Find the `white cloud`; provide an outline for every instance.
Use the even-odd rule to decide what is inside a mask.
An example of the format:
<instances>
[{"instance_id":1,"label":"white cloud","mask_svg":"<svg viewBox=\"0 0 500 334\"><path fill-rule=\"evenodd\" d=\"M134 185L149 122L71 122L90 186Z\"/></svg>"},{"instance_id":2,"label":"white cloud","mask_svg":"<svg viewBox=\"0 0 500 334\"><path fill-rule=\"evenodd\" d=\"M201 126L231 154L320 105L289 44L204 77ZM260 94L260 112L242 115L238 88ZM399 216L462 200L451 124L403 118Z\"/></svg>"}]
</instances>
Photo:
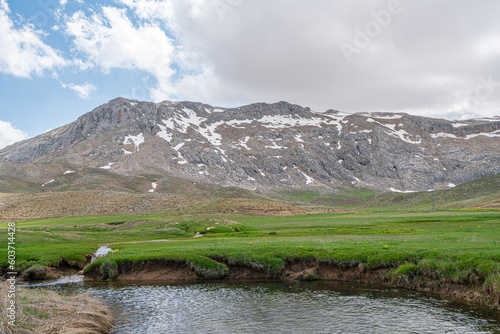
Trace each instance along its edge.
<instances>
[{"instance_id":1,"label":"white cloud","mask_svg":"<svg viewBox=\"0 0 500 334\"><path fill-rule=\"evenodd\" d=\"M127 6L134 11L139 18L149 20L154 19L158 19L162 21L166 20L170 20L173 18L174 14L173 6L171 1L144 0L120 0L121 3Z\"/></svg>"},{"instance_id":2,"label":"white cloud","mask_svg":"<svg viewBox=\"0 0 500 334\"><path fill-rule=\"evenodd\" d=\"M4 11L9 14L10 10L9 8L6 0L0 0L0 10Z\"/></svg>"},{"instance_id":3,"label":"white cloud","mask_svg":"<svg viewBox=\"0 0 500 334\"><path fill-rule=\"evenodd\" d=\"M0 72L6 73L18 77L29 78L34 74L41 75L48 70L54 70L59 67L67 65L67 61L54 49L42 41L42 32L36 30L30 25L25 25L19 28L14 27L14 23L9 16L10 11L6 0L1 0L0 5L0 43L1 47L0 58Z\"/></svg>"},{"instance_id":4,"label":"white cloud","mask_svg":"<svg viewBox=\"0 0 500 334\"><path fill-rule=\"evenodd\" d=\"M214 99L214 93L211 88L221 86L211 68L207 68L198 74L186 75L176 82L168 87L167 88L171 95L178 97L182 97L186 96L186 92L189 92L189 98L194 101L208 101ZM160 86L151 90L151 96L155 101L159 101L167 99L164 87Z\"/></svg>"},{"instance_id":5,"label":"white cloud","mask_svg":"<svg viewBox=\"0 0 500 334\"><path fill-rule=\"evenodd\" d=\"M89 15L79 10L66 20L65 32L72 40L74 46L83 56L80 66L81 70L86 66L97 66L107 73L114 68L142 70L152 75L156 82L156 87L149 88L149 96L156 101L187 97L187 91L191 92L189 99L205 98L205 101L212 101L213 89L212 85L216 83L212 65L188 45L195 41L183 38L183 30L191 26L196 17L207 22L202 10L205 0L178 1L174 0L167 1L145 0L119 0L125 8L105 6ZM209 7L214 19L219 20L213 8Z\"/></svg>"},{"instance_id":6,"label":"white cloud","mask_svg":"<svg viewBox=\"0 0 500 334\"><path fill-rule=\"evenodd\" d=\"M74 83L67 84L61 83L63 88L67 88L73 90L76 94L79 97L83 99L87 99L91 96L90 95L92 92L97 90L97 87L87 82L82 85L72 84Z\"/></svg>"},{"instance_id":7,"label":"white cloud","mask_svg":"<svg viewBox=\"0 0 500 334\"><path fill-rule=\"evenodd\" d=\"M498 57L500 54L500 33L493 33L481 37L476 43L475 47L476 51L480 56L485 57Z\"/></svg>"},{"instance_id":8,"label":"white cloud","mask_svg":"<svg viewBox=\"0 0 500 334\"><path fill-rule=\"evenodd\" d=\"M93 65L108 73L112 68L135 69L147 72L156 79L156 86L148 92L153 99L200 100L214 105L231 106L258 101L272 102L284 100L321 110L333 108L351 112L372 110L405 112L436 117L460 118L476 115L489 116L497 114L500 109L500 87L491 92L489 96L470 107L470 93L478 84L478 78L492 75L495 82L500 80L500 64L498 60L498 33L500 24L494 13L500 9L500 4L494 0L456 5L452 0L445 0L449 7L431 2L401 1L401 10L381 26L375 37L347 62L340 46L344 42L353 43L359 30L385 19L379 15L389 8L386 0L358 2L346 0L332 1L312 0L307 2L283 0L264 1L216 0L116 0L114 6L94 6L90 14L78 12L69 17L64 30L71 37L75 49L83 56L79 64L81 71Z\"/></svg>"},{"instance_id":9,"label":"white cloud","mask_svg":"<svg viewBox=\"0 0 500 334\"><path fill-rule=\"evenodd\" d=\"M27 138L27 135L22 131L16 128L15 127L12 123L0 120L0 149L5 147L16 142L23 140Z\"/></svg>"},{"instance_id":10,"label":"white cloud","mask_svg":"<svg viewBox=\"0 0 500 334\"><path fill-rule=\"evenodd\" d=\"M163 90L168 91L169 82L174 72L171 68L174 51L173 42L160 27L147 23L136 25L126 16L125 10L112 7L102 7L102 14L94 14L89 18L81 11L74 14L68 21L66 27L67 34L73 38L73 42L77 50L84 54L92 64L101 68L105 73L114 68L139 69L155 76L159 85Z\"/></svg>"}]
</instances>

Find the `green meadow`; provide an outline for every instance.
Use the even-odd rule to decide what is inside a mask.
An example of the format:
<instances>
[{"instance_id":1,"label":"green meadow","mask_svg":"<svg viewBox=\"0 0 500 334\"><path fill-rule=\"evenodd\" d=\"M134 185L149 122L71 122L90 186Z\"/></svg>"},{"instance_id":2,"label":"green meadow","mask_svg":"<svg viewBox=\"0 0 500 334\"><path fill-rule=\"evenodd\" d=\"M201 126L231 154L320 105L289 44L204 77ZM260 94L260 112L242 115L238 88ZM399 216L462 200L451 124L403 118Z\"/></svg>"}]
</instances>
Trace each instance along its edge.
<instances>
[{"instance_id":1,"label":"green meadow","mask_svg":"<svg viewBox=\"0 0 500 334\"><path fill-rule=\"evenodd\" d=\"M223 214L158 213L154 214L66 218L16 222L16 235L17 269L26 271L41 266L56 266L61 259L82 261L99 247L105 245L116 251L96 261L91 266L114 266L121 261L141 261L155 259L169 259L187 262L201 276L207 278L221 278L227 273L226 265L214 260L223 258L230 264L243 265L277 275L286 263L299 259L313 259L346 267L360 265L370 268L392 268L391 275L425 275L442 281L460 283L479 282L498 291L500 286L500 210L457 210L453 211L407 212L331 213L285 216L250 216ZM0 239L0 265L6 272L7 262L7 223L0 223L0 229L5 237Z\"/></svg>"}]
</instances>

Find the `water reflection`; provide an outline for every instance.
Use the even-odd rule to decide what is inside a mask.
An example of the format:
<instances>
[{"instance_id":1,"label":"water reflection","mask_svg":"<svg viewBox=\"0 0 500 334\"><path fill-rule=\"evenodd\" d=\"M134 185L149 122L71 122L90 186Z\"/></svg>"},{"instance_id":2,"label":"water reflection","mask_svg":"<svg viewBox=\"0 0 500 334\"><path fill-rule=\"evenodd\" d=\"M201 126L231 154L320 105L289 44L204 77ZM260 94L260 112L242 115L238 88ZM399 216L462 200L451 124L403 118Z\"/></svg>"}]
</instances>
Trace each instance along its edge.
<instances>
[{"instance_id":1,"label":"water reflection","mask_svg":"<svg viewBox=\"0 0 500 334\"><path fill-rule=\"evenodd\" d=\"M496 312L459 303L454 303L427 295L410 291L343 283L319 282L304 283L288 282L229 282L225 281L184 284L160 284L79 283L60 286L60 289L81 291L91 288L94 294L110 307L116 318L116 325L112 333L280 333L478 333L500 333L500 324Z\"/></svg>"}]
</instances>

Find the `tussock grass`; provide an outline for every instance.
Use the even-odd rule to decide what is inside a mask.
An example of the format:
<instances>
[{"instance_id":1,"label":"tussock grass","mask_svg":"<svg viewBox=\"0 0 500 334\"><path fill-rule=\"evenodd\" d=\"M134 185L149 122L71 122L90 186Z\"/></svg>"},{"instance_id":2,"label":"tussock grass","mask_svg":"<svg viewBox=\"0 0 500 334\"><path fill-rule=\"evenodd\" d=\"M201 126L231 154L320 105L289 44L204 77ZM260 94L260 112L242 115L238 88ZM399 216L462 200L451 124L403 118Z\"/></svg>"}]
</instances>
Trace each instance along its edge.
<instances>
[{"instance_id":1,"label":"tussock grass","mask_svg":"<svg viewBox=\"0 0 500 334\"><path fill-rule=\"evenodd\" d=\"M49 290L17 287L16 292L16 321L15 326L9 325L9 320L7 316L7 309L5 306L10 300L8 296L8 284L4 282L0 284L0 302L2 306L0 309L0 317L1 321L0 330L1 333L24 333L28 334L61 333L71 333L94 334L109 333L112 326L112 316L108 308L91 297L89 291L83 294L72 296L64 296L54 291Z\"/></svg>"},{"instance_id":2,"label":"tussock grass","mask_svg":"<svg viewBox=\"0 0 500 334\"><path fill-rule=\"evenodd\" d=\"M229 271L228 267L223 264L204 256L199 256L193 255L195 256L190 256L187 260L190 265L191 269L192 269L201 277L207 279L220 279L226 277Z\"/></svg>"}]
</instances>

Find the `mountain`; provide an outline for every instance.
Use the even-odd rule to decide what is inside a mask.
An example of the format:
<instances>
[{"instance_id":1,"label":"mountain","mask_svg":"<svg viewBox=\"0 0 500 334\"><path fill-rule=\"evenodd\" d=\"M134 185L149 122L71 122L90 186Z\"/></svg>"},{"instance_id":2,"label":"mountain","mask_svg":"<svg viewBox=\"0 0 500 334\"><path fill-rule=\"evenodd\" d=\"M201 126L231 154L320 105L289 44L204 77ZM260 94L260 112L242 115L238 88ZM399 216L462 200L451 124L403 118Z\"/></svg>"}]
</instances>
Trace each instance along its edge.
<instances>
[{"instance_id":1,"label":"mountain","mask_svg":"<svg viewBox=\"0 0 500 334\"><path fill-rule=\"evenodd\" d=\"M74 179L63 180L66 188L75 187L90 176L104 174L109 177L142 178L149 184L150 191L158 191L162 187L160 180L183 180L204 185L233 186L253 190L295 189L340 186L399 192L430 190L435 179L435 187L443 189L500 172L500 117L455 121L428 118L399 113L361 113L349 114L333 110L321 112L284 102L270 104L257 103L237 108L221 108L194 102L168 102L154 103L118 98L100 106L71 123L37 137L20 142L0 150L0 189L16 182L27 182L48 187L64 175Z\"/></svg>"}]
</instances>

